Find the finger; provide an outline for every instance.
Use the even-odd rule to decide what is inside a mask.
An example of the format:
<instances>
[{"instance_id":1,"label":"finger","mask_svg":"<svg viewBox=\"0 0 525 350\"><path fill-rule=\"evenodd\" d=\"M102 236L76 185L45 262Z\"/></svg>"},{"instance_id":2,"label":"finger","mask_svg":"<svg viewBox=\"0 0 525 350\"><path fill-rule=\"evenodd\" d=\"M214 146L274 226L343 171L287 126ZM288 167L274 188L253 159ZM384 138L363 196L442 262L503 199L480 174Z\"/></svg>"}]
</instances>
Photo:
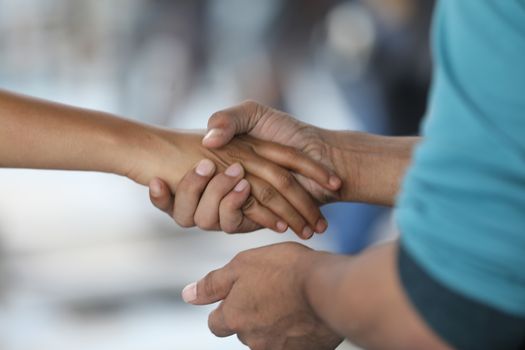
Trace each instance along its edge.
<instances>
[{"instance_id":1,"label":"finger","mask_svg":"<svg viewBox=\"0 0 525 350\"><path fill-rule=\"evenodd\" d=\"M228 326L225 320L224 313L224 302L222 302L217 309L211 312L208 318L208 326L210 330L215 336L220 337L228 337L235 334L235 331Z\"/></svg>"},{"instance_id":2,"label":"finger","mask_svg":"<svg viewBox=\"0 0 525 350\"><path fill-rule=\"evenodd\" d=\"M324 218L318 206L314 200L298 182L290 172L262 158L254 157L250 157L244 161L244 165L247 171L253 173L273 186L296 210L306 221L312 230L316 230L319 224ZM264 196L271 196L271 189L266 189L267 193L262 193L261 198L257 198L264 206L266 201L263 202ZM287 216L285 217L281 216L284 219L289 223L292 228L296 227L289 221ZM273 210L273 206L268 208ZM284 205L281 200L278 201ZM276 212L276 214L281 215L281 214ZM290 215L289 211L287 214Z\"/></svg>"},{"instance_id":3,"label":"finger","mask_svg":"<svg viewBox=\"0 0 525 350\"><path fill-rule=\"evenodd\" d=\"M160 210L165 212L171 217L173 213L174 201L174 196L172 195L168 185L165 182L158 178L151 179L149 186L149 192L150 200L154 206Z\"/></svg>"},{"instance_id":4,"label":"finger","mask_svg":"<svg viewBox=\"0 0 525 350\"><path fill-rule=\"evenodd\" d=\"M239 163L234 163L227 168L224 173L218 174L210 180L200 199L200 201L196 209L194 217L195 224L200 228L206 230L220 230L219 207L222 199L231 191L244 175L244 170Z\"/></svg>"},{"instance_id":5,"label":"finger","mask_svg":"<svg viewBox=\"0 0 525 350\"><path fill-rule=\"evenodd\" d=\"M191 227L195 225L194 220L194 215L202 194L216 169L215 165L211 160L203 159L192 170L187 172L177 187L177 192L175 198L173 217L178 224L183 227Z\"/></svg>"},{"instance_id":6,"label":"finger","mask_svg":"<svg viewBox=\"0 0 525 350\"><path fill-rule=\"evenodd\" d=\"M248 101L236 106L222 110L213 114L208 121L208 132L203 139L203 146L210 148L218 148L225 145L237 134L248 133L254 128L264 113L257 113L259 108L263 108L257 102Z\"/></svg>"},{"instance_id":7,"label":"finger","mask_svg":"<svg viewBox=\"0 0 525 350\"><path fill-rule=\"evenodd\" d=\"M296 148L284 146L279 144L266 142L267 143L256 144L255 151L263 157L287 169L293 170L295 172L313 180L323 187L329 190L337 190L341 187L342 183L341 179L329 169L320 163L314 160Z\"/></svg>"},{"instance_id":8,"label":"finger","mask_svg":"<svg viewBox=\"0 0 525 350\"><path fill-rule=\"evenodd\" d=\"M262 206L268 208L288 224L295 233L302 238L309 238L313 235L313 230L307 223L299 211L294 208L281 194L278 190L267 182L260 178L249 174L245 177L252 184L252 194ZM318 213L316 217L320 217Z\"/></svg>"},{"instance_id":9,"label":"finger","mask_svg":"<svg viewBox=\"0 0 525 350\"><path fill-rule=\"evenodd\" d=\"M284 233L288 228L288 224L274 212L268 208L264 206L251 194L244 203L242 207L242 211L245 217L257 224L275 231L279 233Z\"/></svg>"},{"instance_id":10,"label":"finger","mask_svg":"<svg viewBox=\"0 0 525 350\"><path fill-rule=\"evenodd\" d=\"M221 230L227 233L238 233L251 232L260 228L261 226L249 218L244 214L242 209L250 195L250 184L246 179L242 179L235 187L235 188L222 199L219 206L219 213ZM272 213L269 219L273 222L279 218ZM282 233L286 230L287 225L283 223L284 225L284 230L281 224ZM271 229L275 229L272 225Z\"/></svg>"},{"instance_id":11,"label":"finger","mask_svg":"<svg viewBox=\"0 0 525 350\"><path fill-rule=\"evenodd\" d=\"M182 292L182 297L185 302L195 305L204 305L211 304L226 298L234 284L235 280L233 270L227 265L220 269L210 272L202 279L185 287Z\"/></svg>"}]
</instances>

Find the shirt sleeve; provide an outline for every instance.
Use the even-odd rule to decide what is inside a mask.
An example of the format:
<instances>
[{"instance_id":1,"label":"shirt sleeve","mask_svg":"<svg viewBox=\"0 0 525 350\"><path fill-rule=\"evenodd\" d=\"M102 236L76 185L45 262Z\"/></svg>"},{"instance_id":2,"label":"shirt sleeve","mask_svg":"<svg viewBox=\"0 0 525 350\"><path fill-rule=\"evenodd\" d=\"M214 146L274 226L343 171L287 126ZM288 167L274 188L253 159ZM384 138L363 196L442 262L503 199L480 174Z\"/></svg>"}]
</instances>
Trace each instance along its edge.
<instances>
[{"instance_id":1,"label":"shirt sleeve","mask_svg":"<svg viewBox=\"0 0 525 350\"><path fill-rule=\"evenodd\" d=\"M413 163L404 180L396 210L396 220L402 234L399 267L404 288L416 308L433 329L451 344L461 349L519 349L524 347L525 293L525 13L525 2L521 0L440 0L435 11L433 37L434 74L428 110L422 129L424 138L413 157Z\"/></svg>"},{"instance_id":2,"label":"shirt sleeve","mask_svg":"<svg viewBox=\"0 0 525 350\"><path fill-rule=\"evenodd\" d=\"M398 254L398 268L401 282L411 302L428 325L444 340L456 349L489 350L497 349L502 350L525 350L525 319L507 314L489 306L468 298L451 290L429 275L410 255L402 245Z\"/></svg>"}]
</instances>

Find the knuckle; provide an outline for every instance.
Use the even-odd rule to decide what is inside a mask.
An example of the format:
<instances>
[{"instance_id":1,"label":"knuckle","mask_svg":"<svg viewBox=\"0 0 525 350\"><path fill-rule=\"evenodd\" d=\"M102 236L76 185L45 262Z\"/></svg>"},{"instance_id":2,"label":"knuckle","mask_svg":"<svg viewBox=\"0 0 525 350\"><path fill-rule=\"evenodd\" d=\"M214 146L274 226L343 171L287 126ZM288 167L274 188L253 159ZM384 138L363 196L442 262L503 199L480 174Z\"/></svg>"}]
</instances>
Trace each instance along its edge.
<instances>
[{"instance_id":1,"label":"knuckle","mask_svg":"<svg viewBox=\"0 0 525 350\"><path fill-rule=\"evenodd\" d=\"M165 202L158 198L152 197L150 194L150 200L154 207L155 207L158 209L165 211L169 208L168 207Z\"/></svg>"},{"instance_id":2,"label":"knuckle","mask_svg":"<svg viewBox=\"0 0 525 350\"><path fill-rule=\"evenodd\" d=\"M243 212L248 212L253 209L255 208L256 204L257 203L255 198L253 196L249 196L242 207Z\"/></svg>"},{"instance_id":3,"label":"knuckle","mask_svg":"<svg viewBox=\"0 0 525 350\"><path fill-rule=\"evenodd\" d=\"M256 109L258 107L259 103L252 99L246 99L248 100L244 100L241 104L244 108L251 109Z\"/></svg>"},{"instance_id":4,"label":"knuckle","mask_svg":"<svg viewBox=\"0 0 525 350\"><path fill-rule=\"evenodd\" d=\"M221 111L223 110L215 112L210 116L209 120L209 124L210 123L214 122L215 123L219 122L227 116L224 112L225 111Z\"/></svg>"},{"instance_id":5,"label":"knuckle","mask_svg":"<svg viewBox=\"0 0 525 350\"><path fill-rule=\"evenodd\" d=\"M223 128L230 124L232 118L229 111L227 110L222 110L216 112L211 115L208 121L208 128Z\"/></svg>"},{"instance_id":6,"label":"knuckle","mask_svg":"<svg viewBox=\"0 0 525 350\"><path fill-rule=\"evenodd\" d=\"M237 232L237 227L233 224L227 223L222 225L221 228L223 232L229 234L233 234Z\"/></svg>"},{"instance_id":7,"label":"knuckle","mask_svg":"<svg viewBox=\"0 0 525 350\"><path fill-rule=\"evenodd\" d=\"M208 327L211 333L217 337L221 337L224 335L219 331L218 327L219 326L215 324L214 316L213 312L208 318Z\"/></svg>"},{"instance_id":8,"label":"knuckle","mask_svg":"<svg viewBox=\"0 0 525 350\"><path fill-rule=\"evenodd\" d=\"M259 338L250 341L249 339L248 342L248 346L250 349L251 350L268 350L269 348L267 345L267 341Z\"/></svg>"},{"instance_id":9,"label":"knuckle","mask_svg":"<svg viewBox=\"0 0 525 350\"><path fill-rule=\"evenodd\" d=\"M194 220L196 226L203 230L208 230L206 231L212 230L216 227L215 223L211 221L205 216L197 214L196 213Z\"/></svg>"},{"instance_id":10,"label":"knuckle","mask_svg":"<svg viewBox=\"0 0 525 350\"><path fill-rule=\"evenodd\" d=\"M244 252L239 252L241 253L237 253L232 260L231 259L230 265L234 267L237 265L241 264L244 258Z\"/></svg>"},{"instance_id":11,"label":"knuckle","mask_svg":"<svg viewBox=\"0 0 525 350\"><path fill-rule=\"evenodd\" d=\"M222 223L222 219L224 219L228 214L228 217L234 214L238 209L239 205L234 197L230 195L227 195L220 203L219 209L221 213L221 225Z\"/></svg>"},{"instance_id":12,"label":"knuckle","mask_svg":"<svg viewBox=\"0 0 525 350\"><path fill-rule=\"evenodd\" d=\"M241 109L248 115L251 116L260 117L264 114L265 110L264 106L257 102L257 101L248 99L250 100L246 100L240 104Z\"/></svg>"},{"instance_id":13,"label":"knuckle","mask_svg":"<svg viewBox=\"0 0 525 350\"><path fill-rule=\"evenodd\" d=\"M242 316L237 313L230 312L229 313L227 308L226 307L223 313L223 317L225 326L230 330L236 333L240 331L243 323L241 319Z\"/></svg>"},{"instance_id":14,"label":"knuckle","mask_svg":"<svg viewBox=\"0 0 525 350\"><path fill-rule=\"evenodd\" d=\"M221 220L220 227L222 231L228 234L232 234L240 232L239 231L239 223L237 223L231 220Z\"/></svg>"},{"instance_id":15,"label":"knuckle","mask_svg":"<svg viewBox=\"0 0 525 350\"><path fill-rule=\"evenodd\" d=\"M284 149L283 152L287 158L293 161L299 158L301 154L300 153L298 150L290 147L288 147Z\"/></svg>"},{"instance_id":16,"label":"knuckle","mask_svg":"<svg viewBox=\"0 0 525 350\"><path fill-rule=\"evenodd\" d=\"M295 179L292 174L288 172L284 172L278 176L278 186L283 189L288 189L292 187L294 185Z\"/></svg>"},{"instance_id":17,"label":"knuckle","mask_svg":"<svg viewBox=\"0 0 525 350\"><path fill-rule=\"evenodd\" d=\"M193 220L184 218L174 217L175 222L181 227L184 228L190 228L194 226L195 226L195 224Z\"/></svg>"},{"instance_id":18,"label":"knuckle","mask_svg":"<svg viewBox=\"0 0 525 350\"><path fill-rule=\"evenodd\" d=\"M248 346L248 343L244 335L239 333L237 333L237 337L240 342L244 345Z\"/></svg>"},{"instance_id":19,"label":"knuckle","mask_svg":"<svg viewBox=\"0 0 525 350\"><path fill-rule=\"evenodd\" d=\"M243 154L243 153L240 149L232 147L229 147L226 151L226 155L231 159L235 161L241 161L244 159Z\"/></svg>"},{"instance_id":20,"label":"knuckle","mask_svg":"<svg viewBox=\"0 0 525 350\"><path fill-rule=\"evenodd\" d=\"M277 193L275 189L273 187L269 186L264 186L259 192L259 198L260 202L264 205L266 205L272 201L275 197Z\"/></svg>"},{"instance_id":21,"label":"knuckle","mask_svg":"<svg viewBox=\"0 0 525 350\"><path fill-rule=\"evenodd\" d=\"M249 260L250 250L246 250L248 251L244 251L237 253L231 261L230 264L230 266L234 268L239 266L245 263Z\"/></svg>"}]
</instances>

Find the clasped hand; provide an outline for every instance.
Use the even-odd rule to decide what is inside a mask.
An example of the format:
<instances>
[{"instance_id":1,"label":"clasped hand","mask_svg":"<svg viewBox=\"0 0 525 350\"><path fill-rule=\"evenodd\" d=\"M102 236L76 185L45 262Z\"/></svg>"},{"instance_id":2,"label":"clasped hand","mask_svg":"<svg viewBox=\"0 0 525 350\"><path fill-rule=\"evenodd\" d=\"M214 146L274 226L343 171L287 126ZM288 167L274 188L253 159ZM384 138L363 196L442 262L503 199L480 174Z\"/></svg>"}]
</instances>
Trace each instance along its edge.
<instances>
[{"instance_id":1,"label":"clasped hand","mask_svg":"<svg viewBox=\"0 0 525 350\"><path fill-rule=\"evenodd\" d=\"M339 198L342 183L332 163L330 149L318 129L302 123L279 111L251 102L246 102L238 106L214 114L208 125L208 133L202 142L208 159L202 160L184 175L177 187L176 194L165 181L170 178L156 178L150 185L150 196L153 204L173 217L178 224L184 227L197 226L204 230L219 230L229 233L249 232L264 227L283 233L288 226L301 238L310 238L314 232L321 233L327 229L327 223L320 212L319 205ZM240 164L234 164L224 171L230 160Z\"/></svg>"}]
</instances>

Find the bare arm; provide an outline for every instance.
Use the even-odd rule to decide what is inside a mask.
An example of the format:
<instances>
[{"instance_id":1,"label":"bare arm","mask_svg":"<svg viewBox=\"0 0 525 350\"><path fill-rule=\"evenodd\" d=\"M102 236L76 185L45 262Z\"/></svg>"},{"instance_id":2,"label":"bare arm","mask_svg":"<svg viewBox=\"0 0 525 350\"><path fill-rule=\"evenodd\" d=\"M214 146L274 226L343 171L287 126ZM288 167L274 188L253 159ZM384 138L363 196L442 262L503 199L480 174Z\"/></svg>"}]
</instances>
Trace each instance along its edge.
<instances>
[{"instance_id":1,"label":"bare arm","mask_svg":"<svg viewBox=\"0 0 525 350\"><path fill-rule=\"evenodd\" d=\"M230 144L215 150L207 150L201 144L202 134L164 129L120 118L106 113L78 108L18 95L0 90L0 167L96 171L112 173L128 177L139 184L146 185L158 178L165 179L170 190L174 191L184 174L194 168L196 163L203 158L210 158L220 171L241 162L247 172L236 170L235 175L239 180L245 175L252 189L252 197L247 198L247 215L245 227L254 228L265 227L284 232L288 224L297 233L307 237L312 234L322 216L314 201L286 170L274 163L279 163L313 178L326 185L330 174L326 168L288 147L258 140L245 136L237 138ZM215 169L212 163L209 167L210 175Z\"/></svg>"},{"instance_id":2,"label":"bare arm","mask_svg":"<svg viewBox=\"0 0 525 350\"><path fill-rule=\"evenodd\" d=\"M410 163L414 147L421 141L421 137L390 137L350 131L341 131L320 130L319 132L322 142L326 145L328 154L336 173L340 175L343 180L343 186L340 192L340 200L392 206L399 191L403 177Z\"/></svg>"},{"instance_id":3,"label":"bare arm","mask_svg":"<svg viewBox=\"0 0 525 350\"><path fill-rule=\"evenodd\" d=\"M411 306L401 287L396 266L397 243L389 243L369 250L355 258L315 252L316 257L311 260L312 269L306 278L305 289L308 300L315 313L334 330L354 343L367 349L449 349L446 345L428 328Z\"/></svg>"},{"instance_id":4,"label":"bare arm","mask_svg":"<svg viewBox=\"0 0 525 350\"><path fill-rule=\"evenodd\" d=\"M139 132L138 124L111 116L105 113L77 108L40 100L3 91L0 91L0 167L53 169L76 170L87 170L109 172L125 175L126 171L126 165L124 161L130 152L126 141L135 139L137 144L145 140L137 138L144 132Z\"/></svg>"}]
</instances>

